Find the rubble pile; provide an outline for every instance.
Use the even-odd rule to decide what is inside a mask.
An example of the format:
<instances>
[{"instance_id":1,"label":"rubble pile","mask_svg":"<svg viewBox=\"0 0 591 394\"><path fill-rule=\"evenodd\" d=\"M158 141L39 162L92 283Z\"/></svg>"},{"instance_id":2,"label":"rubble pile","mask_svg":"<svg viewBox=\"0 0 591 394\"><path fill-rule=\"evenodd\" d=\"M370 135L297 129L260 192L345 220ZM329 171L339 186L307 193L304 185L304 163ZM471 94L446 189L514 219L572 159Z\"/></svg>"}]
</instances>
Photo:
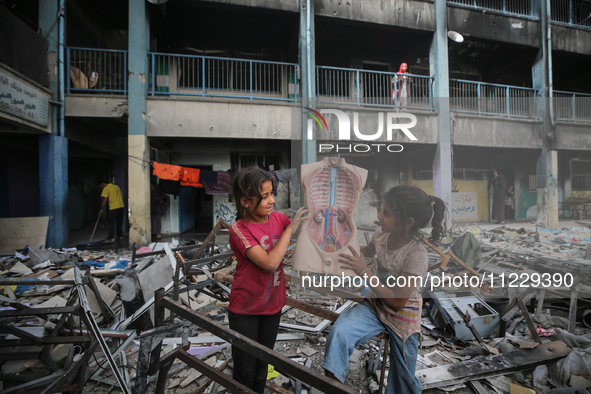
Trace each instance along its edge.
<instances>
[{"instance_id":1,"label":"rubble pile","mask_svg":"<svg viewBox=\"0 0 591 394\"><path fill-rule=\"evenodd\" d=\"M360 300L366 288L304 288L299 273L290 271L292 244L284 260L288 289L288 298L274 352L239 338L228 327L227 304L236 262L226 242L211 242L220 225L203 241L180 246L178 242L158 243L136 250L51 250L26 248L0 260L0 302L1 392L43 391L122 392L162 392L191 393L233 391L231 343L246 346L270 363L267 389L271 392L349 392L376 393L384 389L388 374L387 338L383 333L362 345L352 354L345 388L325 380L321 366L330 325L342 312ZM423 288L424 304L417 374L427 392L532 392L569 390L583 393L591 389L591 231L586 221L579 225L552 231L541 226L456 226L438 246L425 241L430 259L430 271ZM360 238L372 230L360 231Z\"/></svg>"}]
</instances>

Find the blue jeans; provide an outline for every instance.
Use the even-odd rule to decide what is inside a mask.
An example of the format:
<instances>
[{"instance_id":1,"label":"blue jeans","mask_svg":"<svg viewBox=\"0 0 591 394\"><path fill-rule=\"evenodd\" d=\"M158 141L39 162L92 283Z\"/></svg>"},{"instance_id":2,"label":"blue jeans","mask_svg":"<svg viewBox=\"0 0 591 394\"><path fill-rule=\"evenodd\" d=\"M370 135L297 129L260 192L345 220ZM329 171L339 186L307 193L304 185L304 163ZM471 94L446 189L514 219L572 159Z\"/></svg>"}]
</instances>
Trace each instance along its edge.
<instances>
[{"instance_id":1,"label":"blue jeans","mask_svg":"<svg viewBox=\"0 0 591 394\"><path fill-rule=\"evenodd\" d=\"M323 368L333 373L343 383L348 372L349 358L355 348L388 328L390 335L390 365L388 377L387 394L400 393L421 393L423 387L415 376L416 363L418 352L418 333L411 335L405 342L396 334L380 321L371 307L361 302L343 313L337 320L331 330L327 340Z\"/></svg>"}]
</instances>

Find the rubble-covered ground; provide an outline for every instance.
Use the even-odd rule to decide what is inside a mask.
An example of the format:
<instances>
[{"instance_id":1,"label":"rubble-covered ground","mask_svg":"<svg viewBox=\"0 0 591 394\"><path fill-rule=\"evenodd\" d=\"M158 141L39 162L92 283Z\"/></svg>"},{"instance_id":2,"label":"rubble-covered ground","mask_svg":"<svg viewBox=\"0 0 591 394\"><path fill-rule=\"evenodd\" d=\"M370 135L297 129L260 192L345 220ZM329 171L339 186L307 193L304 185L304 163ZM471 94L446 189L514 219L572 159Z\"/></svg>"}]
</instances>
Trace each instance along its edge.
<instances>
[{"instance_id":1,"label":"rubble-covered ground","mask_svg":"<svg viewBox=\"0 0 591 394\"><path fill-rule=\"evenodd\" d=\"M480 224L457 224L435 250L428 247L431 265L436 265L463 234L472 234L478 246L453 252L460 259L478 255L478 261L468 268L451 259L444 270L438 268L430 271L431 281L425 282L422 338L416 372L433 379L437 367L459 365L473 359L486 366L494 357L523 354L545 344L560 340L568 346L570 353L552 362L532 358L529 366L507 364L489 376L470 378L476 371L474 367L463 372L465 382L449 385L443 377L431 382L425 392L489 393L530 392L591 392L591 222L562 222L559 231L524 222L504 225ZM75 333L93 335L77 316L58 329L60 315L6 317L1 314L25 308L57 308L81 303L73 284L47 285L46 280L75 280L75 267L95 282L97 296L88 280L83 288L93 317L112 352L125 343L115 358L122 378L131 389L135 384L141 340L138 335L152 328L153 311L148 311L132 323L128 317L146 304L157 288L166 287L173 293L172 280L177 257L173 261L167 253L149 254L165 248L162 242L134 252L126 248L110 249L105 246L85 249L49 250L26 247L0 260L0 280L20 281L18 285L4 286L0 316L1 376L2 390L62 373L78 361L85 345L67 343L39 346L12 346L15 342L55 336L61 338ZM285 307L276 351L321 373L325 344L331 325L329 321L294 308ZM346 385L358 393L378 392L383 340L377 337L364 344L351 356ZM483 320L495 320L472 303L472 323L485 333L482 344L475 340L458 338L467 325L458 324L455 329L432 309L471 294L492 308L497 320L495 324ZM224 372L231 374L231 351L227 343L194 325L188 325L189 353L216 368L224 364ZM222 288L215 284L184 292L182 283L179 300L186 306L227 327L227 304ZM165 392L175 393L218 392L224 389L177 359L168 372ZM123 392L101 348L97 347L89 360L83 393ZM289 296L333 312L347 303L345 299L313 288L303 288L292 282L288 290ZM224 237L218 237L216 244L195 255L201 243L196 240L168 243L170 249L180 248L185 260L201 259L230 252ZM269 392L320 392L271 370ZM231 272L232 259L224 258L206 264L212 272ZM164 339L162 355L181 344L181 338L173 335ZM209 281L202 271L187 280L192 286ZM465 286L470 271L478 273L478 286ZM521 297L529 316L512 302ZM540 339L536 341L528 324L530 318ZM148 380L147 392L154 392L156 379ZM364 234L372 229L360 229L360 240L364 244ZM290 273L290 251L286 259L286 273ZM505 319L504 329L497 328L503 315Z\"/></svg>"}]
</instances>

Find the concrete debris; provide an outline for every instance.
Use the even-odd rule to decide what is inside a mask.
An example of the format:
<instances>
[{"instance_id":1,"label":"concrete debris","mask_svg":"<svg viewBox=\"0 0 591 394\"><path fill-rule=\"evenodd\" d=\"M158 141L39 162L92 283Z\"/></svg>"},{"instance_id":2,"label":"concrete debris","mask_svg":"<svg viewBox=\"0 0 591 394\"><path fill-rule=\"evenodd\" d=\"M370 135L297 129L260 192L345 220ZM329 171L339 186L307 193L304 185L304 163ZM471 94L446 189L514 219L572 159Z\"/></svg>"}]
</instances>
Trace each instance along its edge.
<instances>
[{"instance_id":1,"label":"concrete debris","mask_svg":"<svg viewBox=\"0 0 591 394\"><path fill-rule=\"evenodd\" d=\"M228 325L228 298L236 262L223 237L214 246L211 241L224 224L219 222L205 241L155 243L137 250L76 250L46 250L26 247L11 256L0 259L1 285L0 333L2 389L14 392L50 386L56 389L83 382L82 392L105 393L114 389L123 392L163 391L177 393L221 391L223 387L233 387L231 345L237 343ZM417 370L427 392L438 389L448 392L524 392L572 389L584 390L591 388L591 224L582 221L555 231L526 222L513 225L478 224L463 226L436 245L425 242L430 258L429 278L423 285L424 304ZM279 372L268 381L268 389L275 392L344 392L323 378L324 347L332 322L345 310L362 298L363 289L302 288L300 273L291 271L291 248L284 259L288 288L288 304L283 310L280 332L274 350L257 349ZM353 352L345 386L358 393L385 392L389 362L382 336L371 339ZM367 233L369 229L359 232L361 245Z\"/></svg>"}]
</instances>

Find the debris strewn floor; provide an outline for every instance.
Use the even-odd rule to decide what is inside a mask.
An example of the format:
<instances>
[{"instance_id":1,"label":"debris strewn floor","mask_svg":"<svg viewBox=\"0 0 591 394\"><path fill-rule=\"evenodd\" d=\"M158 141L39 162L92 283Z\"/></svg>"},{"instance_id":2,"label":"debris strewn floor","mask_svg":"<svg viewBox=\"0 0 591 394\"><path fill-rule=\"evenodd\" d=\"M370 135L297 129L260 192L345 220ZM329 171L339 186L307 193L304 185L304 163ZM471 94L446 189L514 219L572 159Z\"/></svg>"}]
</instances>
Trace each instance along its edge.
<instances>
[{"instance_id":1,"label":"debris strewn floor","mask_svg":"<svg viewBox=\"0 0 591 394\"><path fill-rule=\"evenodd\" d=\"M203 372L223 380L232 373L231 347L225 339L186 319L183 311L200 314L223 336L227 334L227 301L235 263L220 223L204 242L189 240L155 243L135 251L126 248L89 250L44 250L25 247L0 261L2 295L0 301L1 390L12 392L43 389L75 391L76 385L83 392L154 392L158 389L174 393L219 392L225 389ZM427 392L489 393L498 392L546 392L563 389L585 393L591 386L591 222L561 222L561 230L550 230L534 223L456 225L441 244L428 246L431 268L424 290L425 307L417 373ZM299 274L290 270L293 245L285 256L286 270L290 280L288 305L284 308L279 337L273 350L289 359L283 367L300 374L292 362L302 366L302 379L295 379L270 366L268 392L323 392L314 386L329 384L321 380L325 341L335 317L362 297L363 288L303 288ZM378 335L354 351L345 385L354 392L376 393L386 381L388 360L383 359L385 340ZM372 228L359 229L361 244L366 233L371 234Z\"/></svg>"}]
</instances>

